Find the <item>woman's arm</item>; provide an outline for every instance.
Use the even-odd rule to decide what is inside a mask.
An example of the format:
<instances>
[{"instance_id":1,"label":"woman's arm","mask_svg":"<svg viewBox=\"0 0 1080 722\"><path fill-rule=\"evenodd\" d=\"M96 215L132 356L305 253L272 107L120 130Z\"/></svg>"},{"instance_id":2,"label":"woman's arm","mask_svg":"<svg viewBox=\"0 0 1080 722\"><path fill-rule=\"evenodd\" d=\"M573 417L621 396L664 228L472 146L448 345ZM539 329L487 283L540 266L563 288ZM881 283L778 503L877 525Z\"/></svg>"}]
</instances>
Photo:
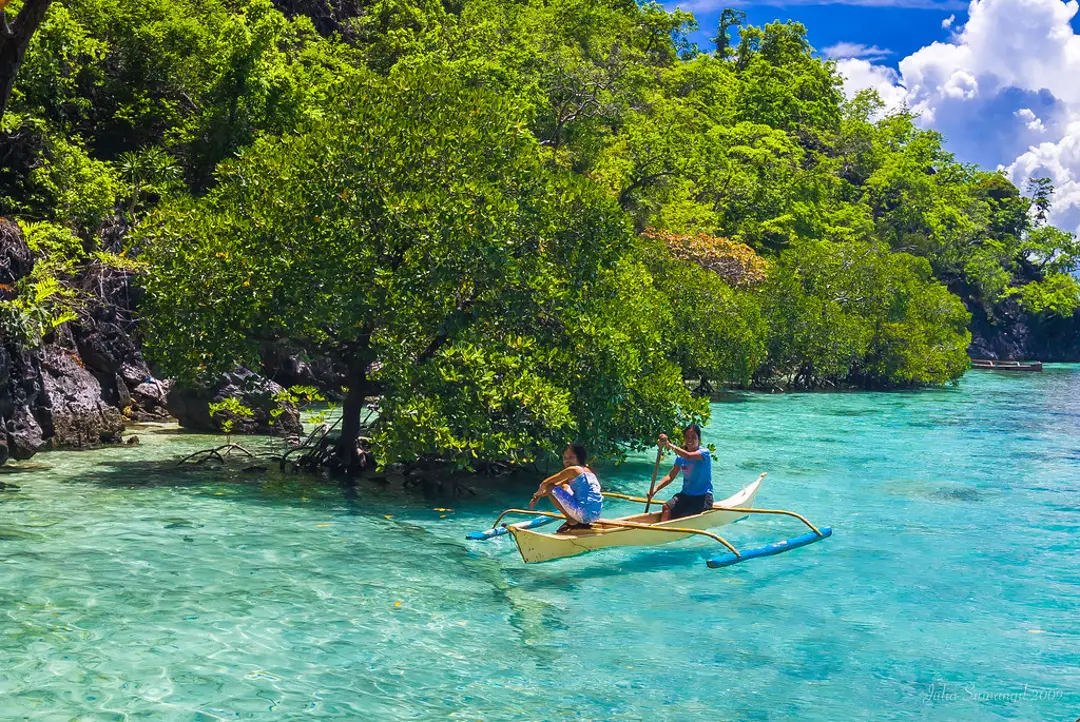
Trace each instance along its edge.
<instances>
[{"instance_id":1,"label":"woman's arm","mask_svg":"<svg viewBox=\"0 0 1080 722\"><path fill-rule=\"evenodd\" d=\"M652 493L653 497L661 490L670 484L679 475L680 467L676 465L671 468L671 469L667 474L655 488Z\"/></svg>"},{"instance_id":2,"label":"woman's arm","mask_svg":"<svg viewBox=\"0 0 1080 722\"><path fill-rule=\"evenodd\" d=\"M692 452L688 451L676 446L670 442L666 434L661 434L658 443L661 447L669 449L682 458L689 460L701 460L704 458L701 452L700 448Z\"/></svg>"},{"instance_id":3,"label":"woman's arm","mask_svg":"<svg viewBox=\"0 0 1080 722\"><path fill-rule=\"evenodd\" d=\"M569 482L573 479L580 473L579 467L567 467L553 475L543 480L540 484L537 491L533 496L529 505L529 509L534 508L536 503L545 496L551 493L554 487L560 484Z\"/></svg>"}]
</instances>

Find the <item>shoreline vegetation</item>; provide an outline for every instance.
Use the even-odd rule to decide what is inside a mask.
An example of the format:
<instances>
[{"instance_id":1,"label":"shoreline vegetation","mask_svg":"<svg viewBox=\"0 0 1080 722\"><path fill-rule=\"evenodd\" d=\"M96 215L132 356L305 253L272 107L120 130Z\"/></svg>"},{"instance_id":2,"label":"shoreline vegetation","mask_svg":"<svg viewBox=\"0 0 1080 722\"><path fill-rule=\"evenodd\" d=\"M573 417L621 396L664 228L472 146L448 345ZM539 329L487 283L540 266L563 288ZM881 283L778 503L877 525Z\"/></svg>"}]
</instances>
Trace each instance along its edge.
<instances>
[{"instance_id":1,"label":"shoreline vegetation","mask_svg":"<svg viewBox=\"0 0 1080 722\"><path fill-rule=\"evenodd\" d=\"M1019 188L1003 175L958 162L910 112L889 112L871 91L845 99L835 65L816 54L799 22L749 26L739 10L724 10L711 48L692 44L693 14L629 0L318 0L16 0L1 6L14 32L0 46L0 76L15 79L0 101L0 411L0 460L25 459L44 448L115 441L126 421L177 417L187 427L301 436L296 387L340 402L341 423L317 439L311 466L355 476L394 464L445 465L460 472L528 466L573 438L600 458L615 458L709 415L707 393L724 387L775 390L920 388L955 381L969 366L968 357L1036 355L1045 360L1080 360L1080 241L1048 223L1054 188L1035 177Z\"/></svg>"}]
</instances>

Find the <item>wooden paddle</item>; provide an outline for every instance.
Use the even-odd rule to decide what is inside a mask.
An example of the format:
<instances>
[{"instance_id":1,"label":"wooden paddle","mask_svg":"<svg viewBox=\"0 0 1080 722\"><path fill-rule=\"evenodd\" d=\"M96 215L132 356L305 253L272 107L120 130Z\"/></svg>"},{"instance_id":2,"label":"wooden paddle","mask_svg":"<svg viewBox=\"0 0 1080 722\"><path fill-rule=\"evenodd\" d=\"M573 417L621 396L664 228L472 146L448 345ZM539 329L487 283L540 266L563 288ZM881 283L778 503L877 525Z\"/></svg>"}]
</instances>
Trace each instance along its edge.
<instances>
[{"instance_id":1,"label":"wooden paddle","mask_svg":"<svg viewBox=\"0 0 1080 722\"><path fill-rule=\"evenodd\" d=\"M648 513L655 490L655 486L660 462L662 458L662 449L658 448L650 489L645 508L645 513Z\"/></svg>"}]
</instances>

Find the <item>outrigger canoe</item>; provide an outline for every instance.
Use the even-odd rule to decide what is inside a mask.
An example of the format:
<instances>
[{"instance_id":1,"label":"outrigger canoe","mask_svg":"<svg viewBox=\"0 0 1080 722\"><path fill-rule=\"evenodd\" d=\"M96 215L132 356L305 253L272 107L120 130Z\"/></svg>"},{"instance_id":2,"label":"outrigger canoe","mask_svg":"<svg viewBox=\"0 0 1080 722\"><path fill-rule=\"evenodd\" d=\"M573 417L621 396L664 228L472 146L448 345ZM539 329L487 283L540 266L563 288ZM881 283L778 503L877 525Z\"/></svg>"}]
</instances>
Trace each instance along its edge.
<instances>
[{"instance_id":1,"label":"outrigger canoe","mask_svg":"<svg viewBox=\"0 0 1080 722\"><path fill-rule=\"evenodd\" d=\"M974 369L981 369L1007 371L1042 371L1043 367L1042 363L1038 361L1008 361L984 359L972 359L971 364Z\"/></svg>"},{"instance_id":2,"label":"outrigger canoe","mask_svg":"<svg viewBox=\"0 0 1080 722\"><path fill-rule=\"evenodd\" d=\"M753 483L702 513L660 523L661 511L639 514L594 522L590 528L552 533L536 531L538 527L566 519L560 514L513 509L502 512L492 529L467 535L469 540L485 540L510 533L514 538L524 563L539 563L578 555L594 550L612 547L656 545L696 536L704 536L725 546L728 553L708 560L708 566L714 568L732 565L750 559L777 554L832 536L831 528L817 528L797 513L781 510L751 508L764 478L764 473ZM791 516L803 522L811 531L801 536L759 548L740 551L718 535L707 530L733 523L755 514L770 514ZM499 525L503 518L510 514L537 515L533 519L515 524ZM606 497L651 504L656 501L619 494L605 493Z\"/></svg>"}]
</instances>

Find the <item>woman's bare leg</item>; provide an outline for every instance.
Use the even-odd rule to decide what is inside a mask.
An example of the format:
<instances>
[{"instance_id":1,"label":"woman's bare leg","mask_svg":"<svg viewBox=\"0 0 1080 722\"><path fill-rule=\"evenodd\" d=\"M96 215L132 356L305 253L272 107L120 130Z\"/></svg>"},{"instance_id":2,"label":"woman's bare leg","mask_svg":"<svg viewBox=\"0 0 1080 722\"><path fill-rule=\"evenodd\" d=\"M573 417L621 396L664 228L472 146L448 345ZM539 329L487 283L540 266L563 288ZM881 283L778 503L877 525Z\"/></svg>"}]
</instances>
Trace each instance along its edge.
<instances>
[{"instance_id":1,"label":"woman's bare leg","mask_svg":"<svg viewBox=\"0 0 1080 722\"><path fill-rule=\"evenodd\" d=\"M548 497L552 503L564 516L569 523L577 523L560 504L557 498L554 494L547 494ZM559 486L568 493L572 493L569 484L560 484Z\"/></svg>"}]
</instances>

